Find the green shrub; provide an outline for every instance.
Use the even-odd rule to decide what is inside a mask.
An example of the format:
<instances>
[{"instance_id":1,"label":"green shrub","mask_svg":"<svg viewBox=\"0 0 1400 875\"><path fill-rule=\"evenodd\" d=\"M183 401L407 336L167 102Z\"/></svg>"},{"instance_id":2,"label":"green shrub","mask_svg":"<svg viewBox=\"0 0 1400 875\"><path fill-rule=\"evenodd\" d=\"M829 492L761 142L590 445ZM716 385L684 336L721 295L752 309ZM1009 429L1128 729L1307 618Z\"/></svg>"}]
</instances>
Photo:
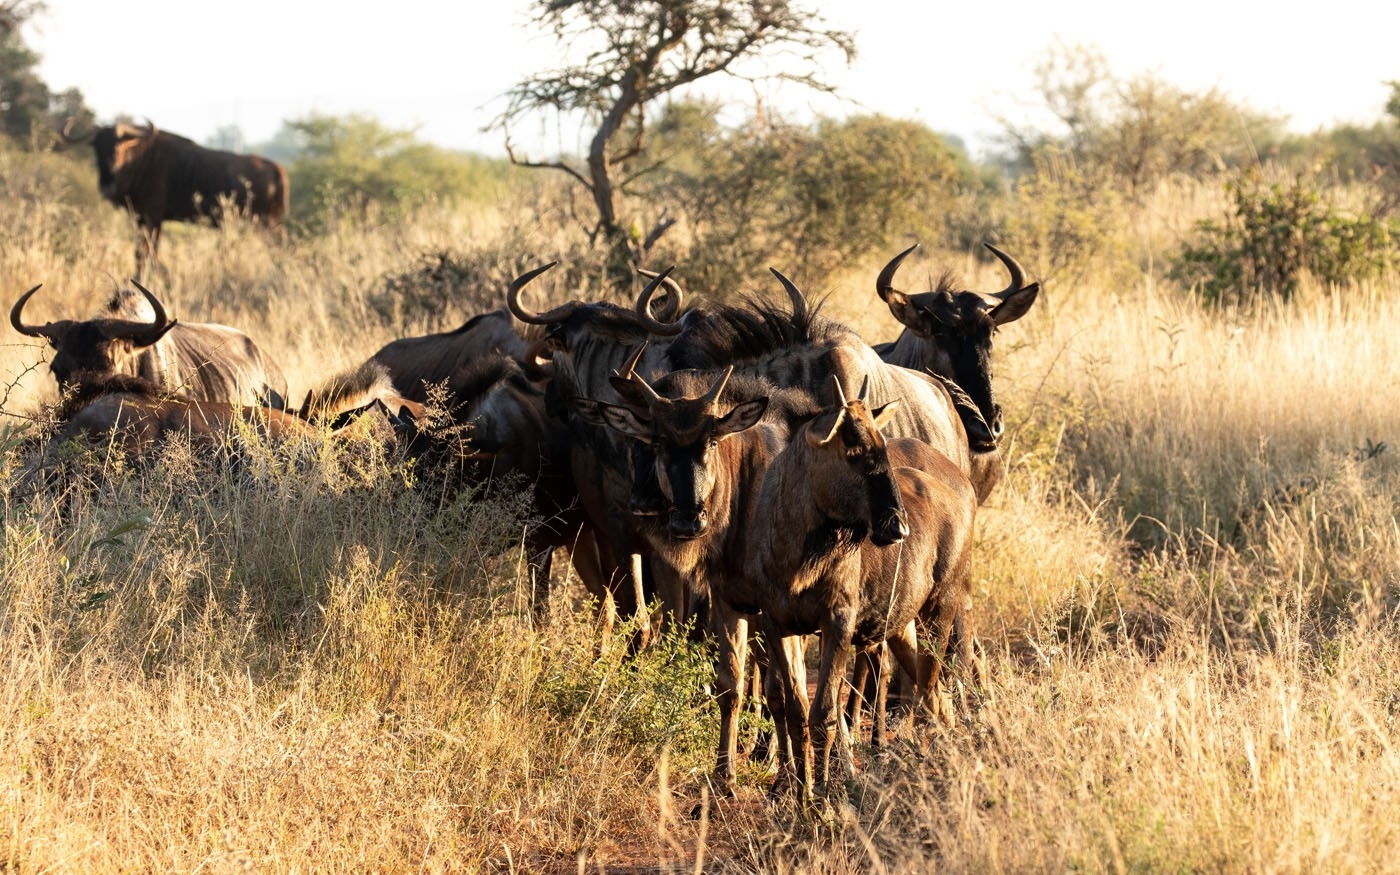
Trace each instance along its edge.
<instances>
[{"instance_id":1,"label":"green shrub","mask_svg":"<svg viewBox=\"0 0 1400 875\"><path fill-rule=\"evenodd\" d=\"M1265 183L1253 169L1226 183L1234 208L1221 220L1202 219L1196 226L1197 239L1185 245L1174 258L1169 276L1192 287L1209 303L1244 303L1264 294L1290 299L1305 275L1332 286L1377 279L1393 264L1397 223L1368 215L1346 216L1326 200L1313 180L1299 172L1290 183Z\"/></svg>"}]
</instances>

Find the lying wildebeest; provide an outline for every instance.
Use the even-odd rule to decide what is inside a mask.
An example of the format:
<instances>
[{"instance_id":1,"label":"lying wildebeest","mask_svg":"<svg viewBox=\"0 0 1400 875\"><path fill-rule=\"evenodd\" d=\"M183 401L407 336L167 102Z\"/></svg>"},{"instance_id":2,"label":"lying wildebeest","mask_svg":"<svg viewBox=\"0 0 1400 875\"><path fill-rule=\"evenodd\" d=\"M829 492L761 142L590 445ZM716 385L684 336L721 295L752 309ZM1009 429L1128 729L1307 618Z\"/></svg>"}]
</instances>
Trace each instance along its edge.
<instances>
[{"instance_id":1,"label":"lying wildebeest","mask_svg":"<svg viewBox=\"0 0 1400 875\"><path fill-rule=\"evenodd\" d=\"M501 354L523 360L529 348L529 341L517 332L510 313L503 309L475 315L453 331L396 339L382 346L370 359L385 369L399 392L405 397L421 402L427 402L430 387L452 379L461 372L472 367L478 360L489 359ZM448 403L457 400L449 397Z\"/></svg>"},{"instance_id":2,"label":"lying wildebeest","mask_svg":"<svg viewBox=\"0 0 1400 875\"><path fill-rule=\"evenodd\" d=\"M217 227L223 219L224 200L230 200L239 211L270 226L279 226L288 207L289 187L286 171L274 161L261 157L205 148L184 137L158 129L149 121L143 126L120 122L78 135L72 134L74 119L67 120L61 134L68 143L90 142L95 152L100 195L134 215L142 235L136 250L136 270L139 277L147 260L156 257L163 222L209 220Z\"/></svg>"},{"instance_id":3,"label":"lying wildebeest","mask_svg":"<svg viewBox=\"0 0 1400 875\"><path fill-rule=\"evenodd\" d=\"M969 558L976 497L966 474L947 457L920 440L882 437L879 427L893 418L898 400L870 410L862 397L847 403L834 376L837 406L793 428L812 399L775 391L737 403L720 401L733 371L727 370L707 390L696 392L704 376L681 371L663 378L664 395L631 373L624 377L636 386L623 404L578 404L620 431L653 447L658 481L672 508L665 537L655 537L657 547L686 570L707 580L717 598L741 612L758 615L770 641L821 631L822 659L812 717L824 755L830 753L836 714L836 692L850 648L888 641L927 699L937 679L937 662L970 598ZM777 684L770 699L791 754L778 786L791 777L806 788L812 751L803 685L789 647L771 651ZM933 651L912 652L908 628L922 618L932 632ZM776 397L784 412L767 415Z\"/></svg>"},{"instance_id":4,"label":"lying wildebeest","mask_svg":"<svg viewBox=\"0 0 1400 875\"><path fill-rule=\"evenodd\" d=\"M23 322L24 307L43 284L37 285L22 295L11 309L10 320L15 330L28 336L45 338L54 351L50 367L62 392L70 389L79 373L138 375L164 391L183 394L198 401L279 408L286 407L286 381L279 367L242 331L223 325L179 322L169 319L158 298L138 283L134 283L144 300L123 292L116 293L106 315L83 321L65 319L36 326Z\"/></svg>"},{"instance_id":5,"label":"lying wildebeest","mask_svg":"<svg viewBox=\"0 0 1400 875\"><path fill-rule=\"evenodd\" d=\"M75 438L105 444L122 452L129 460L137 461L171 438L180 438L206 449L221 449L245 427L260 438L283 439L314 436L317 429L292 413L266 407L197 399L172 393L143 376L115 373L79 372L57 415L62 424L51 440L45 457Z\"/></svg>"}]
</instances>

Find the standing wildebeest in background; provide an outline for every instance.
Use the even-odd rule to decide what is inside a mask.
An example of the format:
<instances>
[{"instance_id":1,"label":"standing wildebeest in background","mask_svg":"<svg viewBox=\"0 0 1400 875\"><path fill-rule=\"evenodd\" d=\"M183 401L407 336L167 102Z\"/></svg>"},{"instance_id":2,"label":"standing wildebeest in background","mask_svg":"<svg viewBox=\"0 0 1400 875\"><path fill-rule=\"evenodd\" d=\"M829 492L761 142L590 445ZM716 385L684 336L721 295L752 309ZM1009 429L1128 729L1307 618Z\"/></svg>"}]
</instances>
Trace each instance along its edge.
<instances>
[{"instance_id":1,"label":"standing wildebeest in background","mask_svg":"<svg viewBox=\"0 0 1400 875\"><path fill-rule=\"evenodd\" d=\"M71 388L81 373L120 374L143 377L163 391L183 393L193 400L285 408L287 385L280 368L241 331L219 324L182 323L169 319L158 298L138 283L134 283L145 300L138 303L134 296L121 290L115 295L106 315L85 321L61 320L40 325L25 324L23 317L24 306L43 284L37 285L19 297L9 316L14 329L24 335L46 339L55 352L50 366L62 392Z\"/></svg>"},{"instance_id":2,"label":"standing wildebeest in background","mask_svg":"<svg viewBox=\"0 0 1400 875\"><path fill-rule=\"evenodd\" d=\"M144 127L123 122L95 128L86 134L74 135L71 130L74 120L69 118L61 134L68 143L91 142L95 152L101 196L134 215L141 233L136 252L136 270L139 277L147 260L156 257L163 222L209 220L217 227L223 220L224 199L229 199L239 212L271 226L279 226L288 208L289 186L286 171L270 159L205 148L182 136L157 129L150 121Z\"/></svg>"}]
</instances>

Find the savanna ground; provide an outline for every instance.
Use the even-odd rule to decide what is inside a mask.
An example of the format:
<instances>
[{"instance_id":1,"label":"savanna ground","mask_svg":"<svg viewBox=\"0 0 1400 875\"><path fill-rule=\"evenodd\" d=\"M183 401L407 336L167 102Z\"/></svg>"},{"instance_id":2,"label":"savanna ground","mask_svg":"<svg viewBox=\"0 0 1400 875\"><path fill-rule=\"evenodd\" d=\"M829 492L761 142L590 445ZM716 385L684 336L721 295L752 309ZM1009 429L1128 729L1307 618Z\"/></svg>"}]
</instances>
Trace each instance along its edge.
<instances>
[{"instance_id":1,"label":"savanna ground","mask_svg":"<svg viewBox=\"0 0 1400 875\"><path fill-rule=\"evenodd\" d=\"M1400 857L1400 808L1397 452L1384 447L1400 438L1400 292L1395 277L1339 289L1306 283L1292 302L1210 309L1157 276L1165 250L1221 200L1220 186L1164 187L1131 217L1129 264L1051 276L1045 249L1006 242L1046 290L1029 315L998 335L994 369L1008 421L1008 474L978 517L974 627L983 654L985 686L954 725L911 727L820 816L762 802L768 775L749 765L734 800L712 799L706 785L715 733L704 649L672 639L634 658L600 647L590 613L560 596L541 625L531 624L518 544L527 508L517 501L439 500L411 465L325 445L290 453L271 449L231 474L173 448L148 472L88 469L92 486L36 489L25 470L36 417L55 394L37 342L12 332L0 348L5 431L0 479L5 531L0 587L0 872L664 871L783 872L1067 871L1358 872L1390 869ZM396 219L352 218L276 245L251 228L171 228L153 288L176 318L240 326L284 364L294 397L395 337L448 328L501 301L506 278L569 251L559 226L524 204L493 208L428 204ZM132 229L115 209L4 197L0 279L12 299L39 281L29 320L91 315L131 267ZM873 292L873 277L889 254L799 283L875 342L897 333ZM979 288L1001 288L1005 274L966 255L931 252L902 270L908 288L952 266ZM478 275L452 283L430 268L440 252L469 253ZM737 290L776 294L771 277L743 276ZM535 283L556 302L575 293L548 275Z\"/></svg>"}]
</instances>

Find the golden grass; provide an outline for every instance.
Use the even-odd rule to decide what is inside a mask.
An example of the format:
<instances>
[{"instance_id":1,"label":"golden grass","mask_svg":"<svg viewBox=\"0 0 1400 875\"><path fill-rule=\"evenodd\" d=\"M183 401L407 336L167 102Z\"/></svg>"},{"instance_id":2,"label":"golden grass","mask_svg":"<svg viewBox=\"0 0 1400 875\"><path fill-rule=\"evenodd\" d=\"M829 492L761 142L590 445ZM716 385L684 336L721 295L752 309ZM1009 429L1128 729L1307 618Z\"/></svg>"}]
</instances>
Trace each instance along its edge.
<instances>
[{"instance_id":1,"label":"golden grass","mask_svg":"<svg viewBox=\"0 0 1400 875\"><path fill-rule=\"evenodd\" d=\"M972 712L954 726L908 730L822 817L762 805L762 770L745 771L737 800L713 801L703 789L713 736L703 653L676 640L635 660L598 648L589 613L560 596L542 624L531 623L516 549L524 510L514 501L438 503L392 461L320 447L255 456L243 471L216 472L175 448L150 472L114 472L103 484L54 497L23 480L23 448L7 445L0 480L5 512L0 606L0 868L18 872L214 871L576 871L633 867L741 871L1377 871L1394 867L1400 660L1395 613L1400 560L1395 451L1375 448L1400 436L1400 345L1390 338L1400 296L1394 285L1306 293L1289 306L1227 313L1205 309L1155 281L1172 229L1211 194L1168 191L1139 236L1150 253L1135 285L1049 286L1031 314L998 335L996 367L1009 425L1009 474L979 517L975 619L987 679ZM501 284L441 304L439 318L385 319L376 295L435 250L474 254L498 277L572 251L557 230L529 214L436 204L397 223L348 220L328 235L272 244L254 228L171 228L162 271L149 283L180 319L237 324L285 365L294 396L396 336L451 327L499 298ZM130 229L115 209L82 210L17 198L0 202L10 244L0 250L0 277L15 295L43 280L31 320L91 314L132 262ZM0 349L6 423L21 423L54 393L37 344L14 334ZM828 312L854 322L872 341L894 336L893 322L873 302L874 263L830 279ZM977 286L1000 287L996 267L955 264Z\"/></svg>"}]
</instances>

